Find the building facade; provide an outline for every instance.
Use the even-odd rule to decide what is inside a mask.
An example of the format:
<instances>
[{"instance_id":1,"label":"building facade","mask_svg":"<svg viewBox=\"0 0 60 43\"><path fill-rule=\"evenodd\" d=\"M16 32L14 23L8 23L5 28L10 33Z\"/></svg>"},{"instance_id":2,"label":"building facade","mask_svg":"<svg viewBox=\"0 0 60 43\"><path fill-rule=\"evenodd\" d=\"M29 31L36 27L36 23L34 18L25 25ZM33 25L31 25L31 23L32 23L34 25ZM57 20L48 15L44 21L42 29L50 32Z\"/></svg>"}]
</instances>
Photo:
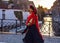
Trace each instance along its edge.
<instances>
[{"instance_id":1,"label":"building facade","mask_svg":"<svg viewBox=\"0 0 60 43\"><path fill-rule=\"evenodd\" d=\"M31 4L35 6L33 2L33 1L24 0L26 1L22 0L1 0L0 3L1 1L0 5L0 9L19 9L27 11L29 5Z\"/></svg>"},{"instance_id":2,"label":"building facade","mask_svg":"<svg viewBox=\"0 0 60 43\"><path fill-rule=\"evenodd\" d=\"M60 0L56 0L54 3L54 4L51 9L52 10L52 14L53 22L52 21L53 25L53 30L55 35L59 35L60 37Z\"/></svg>"}]
</instances>

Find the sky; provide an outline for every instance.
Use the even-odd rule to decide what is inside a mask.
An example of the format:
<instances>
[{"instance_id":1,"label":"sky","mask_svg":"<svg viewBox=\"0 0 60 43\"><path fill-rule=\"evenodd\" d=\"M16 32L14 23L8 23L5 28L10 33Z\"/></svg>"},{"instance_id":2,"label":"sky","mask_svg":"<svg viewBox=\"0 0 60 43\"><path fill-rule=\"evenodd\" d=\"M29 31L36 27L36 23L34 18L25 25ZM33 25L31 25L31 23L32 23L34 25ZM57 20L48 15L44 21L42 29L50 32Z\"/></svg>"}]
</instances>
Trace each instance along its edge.
<instances>
[{"instance_id":1,"label":"sky","mask_svg":"<svg viewBox=\"0 0 60 43\"><path fill-rule=\"evenodd\" d=\"M53 7L53 3L57 0L30 0L28 1L33 1L36 7L38 7L38 5L43 6L43 8L45 8L50 9L51 7L52 5Z\"/></svg>"}]
</instances>

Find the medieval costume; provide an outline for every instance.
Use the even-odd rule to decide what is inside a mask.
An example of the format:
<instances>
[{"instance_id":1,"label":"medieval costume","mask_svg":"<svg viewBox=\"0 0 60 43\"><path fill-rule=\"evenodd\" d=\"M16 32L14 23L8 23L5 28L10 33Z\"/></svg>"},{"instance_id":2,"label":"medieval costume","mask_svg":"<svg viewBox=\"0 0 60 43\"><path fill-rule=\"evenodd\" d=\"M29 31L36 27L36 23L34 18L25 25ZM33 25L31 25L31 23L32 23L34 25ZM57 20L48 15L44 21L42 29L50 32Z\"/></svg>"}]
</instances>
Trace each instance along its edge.
<instances>
[{"instance_id":1,"label":"medieval costume","mask_svg":"<svg viewBox=\"0 0 60 43\"><path fill-rule=\"evenodd\" d=\"M26 24L27 28L26 29L23 33L26 33L26 35L24 39L23 38L24 43L44 43L44 41L42 35L41 35L38 23L38 16L36 14L36 9L34 9L34 11L30 13L30 14L27 19ZM33 8L35 7L31 6L29 7L33 7Z\"/></svg>"}]
</instances>

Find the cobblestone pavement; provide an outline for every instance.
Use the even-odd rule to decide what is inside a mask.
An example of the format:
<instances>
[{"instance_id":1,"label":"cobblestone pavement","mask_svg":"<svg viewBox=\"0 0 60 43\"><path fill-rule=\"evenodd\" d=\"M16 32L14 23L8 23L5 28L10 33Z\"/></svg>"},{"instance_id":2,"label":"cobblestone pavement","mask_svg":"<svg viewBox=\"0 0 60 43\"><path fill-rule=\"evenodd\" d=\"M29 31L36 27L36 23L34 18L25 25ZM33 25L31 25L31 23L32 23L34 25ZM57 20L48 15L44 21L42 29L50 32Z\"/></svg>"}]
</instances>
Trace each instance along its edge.
<instances>
[{"instance_id":1,"label":"cobblestone pavement","mask_svg":"<svg viewBox=\"0 0 60 43\"><path fill-rule=\"evenodd\" d=\"M44 37L45 43L60 43L60 37L58 37L52 36L54 37Z\"/></svg>"},{"instance_id":2,"label":"cobblestone pavement","mask_svg":"<svg viewBox=\"0 0 60 43\"><path fill-rule=\"evenodd\" d=\"M24 35L18 34L19 35L13 34L0 34L0 43L23 43L22 39L24 38ZM45 43L60 43L60 37L44 37Z\"/></svg>"}]
</instances>

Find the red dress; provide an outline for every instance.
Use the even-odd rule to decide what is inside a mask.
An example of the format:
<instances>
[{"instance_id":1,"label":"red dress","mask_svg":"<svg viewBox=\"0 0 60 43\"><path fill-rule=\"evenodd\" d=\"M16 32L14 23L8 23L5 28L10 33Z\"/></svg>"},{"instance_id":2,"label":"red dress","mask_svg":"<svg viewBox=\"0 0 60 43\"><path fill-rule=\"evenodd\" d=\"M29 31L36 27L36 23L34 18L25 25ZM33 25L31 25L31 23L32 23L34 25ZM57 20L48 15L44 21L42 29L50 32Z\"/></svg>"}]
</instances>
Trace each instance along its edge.
<instances>
[{"instance_id":1,"label":"red dress","mask_svg":"<svg viewBox=\"0 0 60 43\"><path fill-rule=\"evenodd\" d=\"M31 23L30 22L30 26L34 24L34 21L37 28L39 32L40 29L39 28L38 20L38 16L34 14L34 12L32 12L32 14L29 15L27 20L26 23L27 26L31 18L32 19L33 19Z\"/></svg>"},{"instance_id":2,"label":"red dress","mask_svg":"<svg viewBox=\"0 0 60 43\"><path fill-rule=\"evenodd\" d=\"M24 43L44 43L44 41L41 34L40 35L40 31L38 23L38 16L33 13L35 12L32 12L28 17L27 21L26 22L26 27L27 25L28 27L28 32L27 31L26 35L24 39ZM28 23L30 23L30 24L29 27L28 25ZM31 18L33 20L30 22Z\"/></svg>"}]
</instances>

